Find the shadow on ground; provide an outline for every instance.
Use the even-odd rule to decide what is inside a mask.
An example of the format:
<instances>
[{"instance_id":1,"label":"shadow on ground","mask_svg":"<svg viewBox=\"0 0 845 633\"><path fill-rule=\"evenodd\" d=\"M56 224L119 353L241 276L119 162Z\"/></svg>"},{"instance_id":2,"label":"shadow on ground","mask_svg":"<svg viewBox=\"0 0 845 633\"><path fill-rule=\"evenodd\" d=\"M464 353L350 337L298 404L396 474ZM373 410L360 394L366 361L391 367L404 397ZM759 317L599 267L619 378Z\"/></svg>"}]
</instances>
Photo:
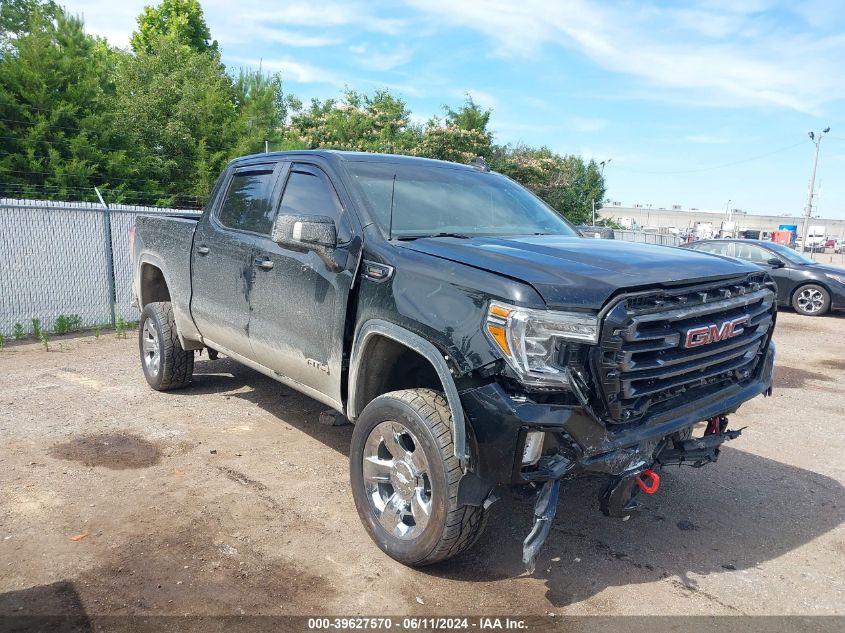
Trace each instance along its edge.
<instances>
[{"instance_id":1,"label":"shadow on ground","mask_svg":"<svg viewBox=\"0 0 845 633\"><path fill-rule=\"evenodd\" d=\"M600 515L597 500L602 481L585 479L568 482L564 487L551 535L541 552L534 577L545 580L547 600L559 607L579 602L610 587L673 578L682 591L699 592L694 576L742 572L793 550L838 527L845 519L845 488L835 479L734 448L724 448L718 463L699 470L680 468L664 470L660 492L645 499L645 510L625 522ZM352 426L329 427L318 424L319 413L326 407L228 359L197 362L193 386L177 393L181 396L225 393L250 402L344 455L348 455ZM504 499L494 504L485 534L468 554L439 565L422 569L423 574L469 582L496 582L525 574L521 558L521 542L531 527L532 507L529 501ZM712 596L705 597L731 609Z\"/></svg>"},{"instance_id":2,"label":"shadow on ground","mask_svg":"<svg viewBox=\"0 0 845 633\"><path fill-rule=\"evenodd\" d=\"M552 532L539 558L534 576L546 580L546 597L557 607L579 602L610 587L673 578L682 591L698 592L694 575L725 574L750 569L793 550L838 527L845 519L845 487L831 478L736 449L724 448L718 463L704 470L678 469L664 470L661 489L654 497L647 498L644 511L625 522L600 515L597 498L601 485L598 481L579 480L568 483L563 490ZM530 527L531 507L526 501L506 500L493 507L493 515L483 538L467 556L424 571L431 574L466 581L502 580L525 573L521 560L521 542Z\"/></svg>"},{"instance_id":3,"label":"shadow on ground","mask_svg":"<svg viewBox=\"0 0 845 633\"><path fill-rule=\"evenodd\" d=\"M319 424L319 413L330 408L264 375L227 358L220 358L214 361L204 360L196 361L192 385L186 389L170 392L178 397L189 396L204 396L210 394L221 394L251 402L271 415L305 433L343 455L348 455L352 431L352 425L333 427Z\"/></svg>"}]
</instances>

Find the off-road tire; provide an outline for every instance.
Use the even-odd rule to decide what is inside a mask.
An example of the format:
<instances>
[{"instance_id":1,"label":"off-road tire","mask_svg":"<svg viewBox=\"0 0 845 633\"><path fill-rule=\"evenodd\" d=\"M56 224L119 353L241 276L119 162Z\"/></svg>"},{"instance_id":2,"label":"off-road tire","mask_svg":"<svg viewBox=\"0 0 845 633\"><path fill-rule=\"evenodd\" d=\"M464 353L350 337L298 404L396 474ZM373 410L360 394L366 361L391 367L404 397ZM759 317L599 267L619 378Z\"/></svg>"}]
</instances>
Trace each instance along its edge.
<instances>
[{"instance_id":1,"label":"off-road tire","mask_svg":"<svg viewBox=\"0 0 845 633\"><path fill-rule=\"evenodd\" d=\"M809 316L820 316L825 314L829 311L831 303L830 293L822 286L817 284L805 284L800 286L794 291L792 299L792 306L799 314ZM805 309L800 305L799 301L804 291L814 291L822 294L823 302L820 308L814 311L809 311Z\"/></svg>"},{"instance_id":2,"label":"off-road tire","mask_svg":"<svg viewBox=\"0 0 845 633\"><path fill-rule=\"evenodd\" d=\"M477 541L486 526L487 511L481 506L457 506L458 484L462 474L459 462L454 453L450 411L445 397L439 392L428 389L409 389L393 392L377 397L366 406L355 424L350 453L350 475L355 503L362 522L373 541L388 555L401 563L412 566L430 565L455 556L465 551ZM362 467L365 444L370 433L378 424L391 420L401 422L419 438L431 469L432 511L428 524L417 539L401 540L388 533L378 521L365 490Z\"/></svg>"},{"instance_id":3,"label":"off-road tire","mask_svg":"<svg viewBox=\"0 0 845 633\"><path fill-rule=\"evenodd\" d=\"M144 307L139 324L139 346L142 368L148 384L157 391L164 391L182 388L191 383L194 366L194 351L183 349L179 340L171 302L151 302ZM158 371L154 372L150 369L145 359L144 343L145 325L149 319L157 335L159 352Z\"/></svg>"}]
</instances>

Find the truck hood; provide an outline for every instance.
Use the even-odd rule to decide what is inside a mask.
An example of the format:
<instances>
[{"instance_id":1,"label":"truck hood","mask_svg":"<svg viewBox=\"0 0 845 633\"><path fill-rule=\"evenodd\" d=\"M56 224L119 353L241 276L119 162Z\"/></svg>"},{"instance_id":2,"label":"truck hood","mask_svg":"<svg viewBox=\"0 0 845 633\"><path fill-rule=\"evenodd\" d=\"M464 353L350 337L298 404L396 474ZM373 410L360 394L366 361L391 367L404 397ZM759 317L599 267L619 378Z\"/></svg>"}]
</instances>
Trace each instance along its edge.
<instances>
[{"instance_id":1,"label":"truck hood","mask_svg":"<svg viewBox=\"0 0 845 633\"><path fill-rule=\"evenodd\" d=\"M403 243L403 248L464 264L527 282L537 291L550 308L577 308L599 310L611 296L621 289L675 285L708 279L746 274L758 269L740 261L685 249L620 241L559 236L513 236L515 237L423 238Z\"/></svg>"}]
</instances>

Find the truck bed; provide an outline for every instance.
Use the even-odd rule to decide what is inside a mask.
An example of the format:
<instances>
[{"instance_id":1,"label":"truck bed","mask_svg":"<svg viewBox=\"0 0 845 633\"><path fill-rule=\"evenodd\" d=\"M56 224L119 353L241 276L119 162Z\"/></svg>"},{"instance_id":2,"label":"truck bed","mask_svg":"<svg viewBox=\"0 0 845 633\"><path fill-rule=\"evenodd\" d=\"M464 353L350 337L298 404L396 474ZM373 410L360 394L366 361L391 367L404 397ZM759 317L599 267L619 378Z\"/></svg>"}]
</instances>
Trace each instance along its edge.
<instances>
[{"instance_id":1,"label":"truck bed","mask_svg":"<svg viewBox=\"0 0 845 633\"><path fill-rule=\"evenodd\" d=\"M138 215L135 224L135 232L132 256L133 268L133 293L137 298L145 263L161 269L167 284L179 332L185 340L199 340L199 334L190 315L190 303L192 291L191 278L191 254L195 228L200 218L199 214Z\"/></svg>"}]
</instances>

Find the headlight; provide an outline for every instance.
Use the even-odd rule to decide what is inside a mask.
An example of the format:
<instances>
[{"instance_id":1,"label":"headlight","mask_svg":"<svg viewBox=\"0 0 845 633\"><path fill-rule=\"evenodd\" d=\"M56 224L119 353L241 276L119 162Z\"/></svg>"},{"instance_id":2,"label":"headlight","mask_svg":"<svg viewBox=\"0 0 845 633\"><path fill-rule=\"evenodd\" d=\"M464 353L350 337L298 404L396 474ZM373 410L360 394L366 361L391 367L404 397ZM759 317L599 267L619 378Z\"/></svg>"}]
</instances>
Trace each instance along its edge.
<instances>
[{"instance_id":1,"label":"headlight","mask_svg":"<svg viewBox=\"0 0 845 633\"><path fill-rule=\"evenodd\" d=\"M842 275L837 274L825 273L827 277L828 277L840 283L845 284L845 273L841 274Z\"/></svg>"},{"instance_id":2,"label":"headlight","mask_svg":"<svg viewBox=\"0 0 845 633\"><path fill-rule=\"evenodd\" d=\"M595 344L598 340L598 321L595 317L579 313L523 308L491 301L486 320L486 332L502 353L507 362L525 384L536 385L560 385L566 381L564 370L558 363L563 346L569 342Z\"/></svg>"}]
</instances>

